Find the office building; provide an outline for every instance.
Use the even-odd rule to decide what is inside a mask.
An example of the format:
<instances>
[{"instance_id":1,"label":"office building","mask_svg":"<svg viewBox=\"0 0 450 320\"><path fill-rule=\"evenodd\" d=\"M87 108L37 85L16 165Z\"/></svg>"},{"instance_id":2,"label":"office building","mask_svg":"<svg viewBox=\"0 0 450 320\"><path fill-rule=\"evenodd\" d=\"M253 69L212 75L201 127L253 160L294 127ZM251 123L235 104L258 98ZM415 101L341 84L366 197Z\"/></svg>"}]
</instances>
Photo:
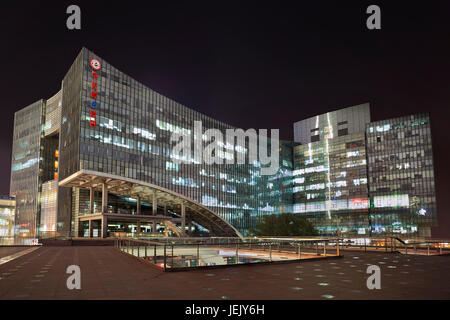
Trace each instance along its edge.
<instances>
[{"instance_id":1,"label":"office building","mask_svg":"<svg viewBox=\"0 0 450 320\"><path fill-rule=\"evenodd\" d=\"M370 221L373 234L417 234L421 236L431 236L431 227L436 225L437 219L437 214L432 145L429 114L417 114L397 118L374 122L367 125L366 131L367 141L367 151L369 182L369 196L371 200Z\"/></svg>"},{"instance_id":2,"label":"office building","mask_svg":"<svg viewBox=\"0 0 450 320\"><path fill-rule=\"evenodd\" d=\"M214 158L234 163L207 164L195 153L174 153L174 135L202 148L213 140L205 133L207 129L217 129L222 133L235 128L184 106L154 91L118 70L96 54L83 48L64 77L61 88L50 99L42 99L17 112L15 116L10 195L16 197L16 235L35 237L56 234L78 236L110 236L132 233L148 235L206 235L229 236L245 235L267 214L293 213L309 218L322 234L367 235L373 232L387 233L405 229L409 233L419 233L418 228L401 229L379 226L389 221L382 218L384 211L376 209L377 197L388 195L370 188L370 157L373 153L371 129L369 104L350 107L294 123L294 142L279 141L279 164L270 175L261 174L267 165L256 159L242 164L233 161L242 156L249 160L252 153L253 140L215 141ZM430 196L432 189L421 189L425 192L407 197L421 197L423 209L435 216L435 198ZM431 148L423 151L431 160ZM199 120L203 130L195 129ZM428 174L424 176L431 184L432 178ZM375 210L370 206L375 198ZM407 192L416 191L411 185Z\"/></svg>"}]
</instances>

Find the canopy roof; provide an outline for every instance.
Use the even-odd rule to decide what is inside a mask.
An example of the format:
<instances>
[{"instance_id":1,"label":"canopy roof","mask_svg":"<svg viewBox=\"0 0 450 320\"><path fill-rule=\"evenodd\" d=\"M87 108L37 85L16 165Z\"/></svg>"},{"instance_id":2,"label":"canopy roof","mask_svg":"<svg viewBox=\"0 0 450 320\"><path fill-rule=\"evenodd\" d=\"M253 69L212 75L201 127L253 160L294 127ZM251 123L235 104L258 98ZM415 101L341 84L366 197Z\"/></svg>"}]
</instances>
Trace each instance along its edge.
<instances>
[{"instance_id":1,"label":"canopy roof","mask_svg":"<svg viewBox=\"0 0 450 320\"><path fill-rule=\"evenodd\" d=\"M88 170L83 169L75 173L59 182L59 187L75 187L88 189L92 187L95 190L102 191L102 185L105 184L109 193L132 198L140 197L141 200L152 204L153 196L156 196L158 205L166 205L174 211L180 212L181 203L185 204L186 218L187 218L207 228L213 236L243 237L231 224L230 224L210 209L183 195L162 187L142 181L137 180L115 175L107 173Z\"/></svg>"}]
</instances>

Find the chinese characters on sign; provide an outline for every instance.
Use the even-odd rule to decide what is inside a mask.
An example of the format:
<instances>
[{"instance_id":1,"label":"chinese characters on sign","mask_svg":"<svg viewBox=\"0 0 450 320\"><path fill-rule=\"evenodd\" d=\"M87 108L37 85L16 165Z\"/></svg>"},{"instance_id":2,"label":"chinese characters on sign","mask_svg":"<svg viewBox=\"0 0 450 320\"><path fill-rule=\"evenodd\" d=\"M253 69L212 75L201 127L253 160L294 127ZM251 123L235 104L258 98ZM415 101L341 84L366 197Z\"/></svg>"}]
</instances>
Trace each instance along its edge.
<instances>
[{"instance_id":1,"label":"chinese characters on sign","mask_svg":"<svg viewBox=\"0 0 450 320\"><path fill-rule=\"evenodd\" d=\"M92 127L96 127L96 112L95 110L97 106L97 98L98 94L97 89L98 84L97 79L98 81L98 75L97 71L101 70L101 65L100 61L94 58L90 60L90 65L93 70L92 75L93 78L91 88L91 98L94 100L91 102L90 119L90 126Z\"/></svg>"}]
</instances>

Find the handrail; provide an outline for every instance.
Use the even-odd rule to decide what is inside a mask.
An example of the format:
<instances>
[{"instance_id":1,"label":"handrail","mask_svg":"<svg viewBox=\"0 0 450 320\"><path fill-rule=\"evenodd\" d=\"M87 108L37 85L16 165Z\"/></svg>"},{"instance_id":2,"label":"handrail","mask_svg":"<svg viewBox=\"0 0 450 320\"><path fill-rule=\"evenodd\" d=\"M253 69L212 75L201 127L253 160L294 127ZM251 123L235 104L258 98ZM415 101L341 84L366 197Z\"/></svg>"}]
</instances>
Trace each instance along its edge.
<instances>
[{"instance_id":1,"label":"handrail","mask_svg":"<svg viewBox=\"0 0 450 320\"><path fill-rule=\"evenodd\" d=\"M158 242L147 240L128 238L115 239L115 246L121 251L132 255L140 259L147 260L167 271L169 268L171 271L195 267L207 267L213 265L246 264L248 263L294 261L300 259L331 257L341 257L340 244L339 240L331 242L331 239L312 239L297 241L293 241L266 239L260 239L263 241L242 241L238 238L234 238L233 241L219 242L190 242L186 243L176 242Z\"/></svg>"}]
</instances>

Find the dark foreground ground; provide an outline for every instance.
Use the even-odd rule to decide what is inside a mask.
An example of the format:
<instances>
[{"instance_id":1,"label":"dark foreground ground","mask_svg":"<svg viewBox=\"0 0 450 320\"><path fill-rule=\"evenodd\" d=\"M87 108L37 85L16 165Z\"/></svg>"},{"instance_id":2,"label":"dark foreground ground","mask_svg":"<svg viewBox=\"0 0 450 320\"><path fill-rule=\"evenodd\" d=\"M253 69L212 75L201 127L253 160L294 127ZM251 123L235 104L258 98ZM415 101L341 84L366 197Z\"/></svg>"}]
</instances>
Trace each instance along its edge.
<instances>
[{"instance_id":1,"label":"dark foreground ground","mask_svg":"<svg viewBox=\"0 0 450 320\"><path fill-rule=\"evenodd\" d=\"M28 247L14 246L4 246L0 247L0 258L3 258L14 254L22 251L26 249L28 249Z\"/></svg>"},{"instance_id":2,"label":"dark foreground ground","mask_svg":"<svg viewBox=\"0 0 450 320\"><path fill-rule=\"evenodd\" d=\"M340 259L273 265L254 265L182 272L161 272L134 258L120 252L113 247L89 246L71 247L43 247L0 266L0 299L207 299L406 299L450 299L450 256L417 256L379 253L345 252L345 257ZM74 264L81 267L81 290L69 290L66 286L67 277L66 267ZM369 275L365 271L370 264L378 265L381 269L381 290L369 290L366 286L366 281Z\"/></svg>"}]
</instances>

